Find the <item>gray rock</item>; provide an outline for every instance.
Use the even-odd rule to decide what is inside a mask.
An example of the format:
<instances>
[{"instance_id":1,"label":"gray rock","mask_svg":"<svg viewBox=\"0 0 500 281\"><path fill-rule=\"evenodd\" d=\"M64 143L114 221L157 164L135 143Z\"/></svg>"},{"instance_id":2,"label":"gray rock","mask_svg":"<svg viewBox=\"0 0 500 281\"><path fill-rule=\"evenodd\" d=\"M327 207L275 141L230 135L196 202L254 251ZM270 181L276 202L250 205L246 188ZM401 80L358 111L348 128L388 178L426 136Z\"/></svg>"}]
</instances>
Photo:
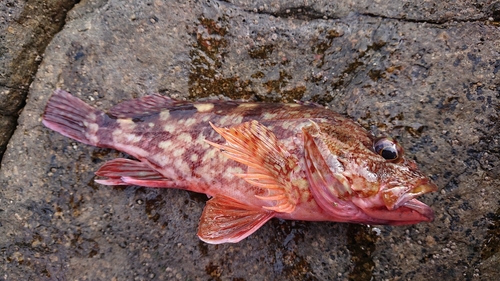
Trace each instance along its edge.
<instances>
[{"instance_id":1,"label":"gray rock","mask_svg":"<svg viewBox=\"0 0 500 281\"><path fill-rule=\"evenodd\" d=\"M0 144L8 142L12 134L19 111L24 105L30 84L41 60L45 48L55 34L62 28L67 10L72 7L74 1L68 0L44 1L40 0L30 1L10 1L0 0L0 118L10 122L0 122ZM0 162L5 149L3 145L0 145Z\"/></svg>"},{"instance_id":2,"label":"gray rock","mask_svg":"<svg viewBox=\"0 0 500 281\"><path fill-rule=\"evenodd\" d=\"M0 135L8 136L12 135L15 129L16 125L16 121L14 117L0 115ZM1 157L6 148L8 142L8 138L0 138L0 157Z\"/></svg>"},{"instance_id":3,"label":"gray rock","mask_svg":"<svg viewBox=\"0 0 500 281\"><path fill-rule=\"evenodd\" d=\"M173 1L110 0L81 2L69 13L66 25L46 49L17 128L4 156L0 177L0 247L4 263L0 265L1 278L8 280L36 279L85 280L187 280L365 280L400 279L404 280L455 279L475 280L494 276L498 272L500 179L499 100L498 77L500 36L493 6L473 5L470 1L446 2L438 8L429 3L392 1L385 4L354 5L350 1L305 5L303 1L288 2L202 1L195 2ZM436 210L436 220L432 223L398 227L272 220L251 236L237 244L207 245L196 237L198 219L204 206L205 196L178 190L102 186L94 183L94 172L106 161L123 155L117 151L86 146L44 128L40 123L43 109L52 91L59 87L104 110L123 100L157 92L178 98L196 99L218 97L276 102L296 99L328 104L335 111L346 114L377 134L388 134L396 137L424 171L432 177L441 190L422 199Z\"/></svg>"},{"instance_id":4,"label":"gray rock","mask_svg":"<svg viewBox=\"0 0 500 281\"><path fill-rule=\"evenodd\" d=\"M361 15L378 16L388 19L412 22L443 23L454 21L484 20L495 14L498 8L495 4L478 3L474 4L469 1L464 0L454 1L445 0L438 3L430 1L424 3L416 1L405 0L401 1L397 0L381 1L362 0L356 1L313 1L304 5L305 1L289 1L285 0L273 1L265 1L237 0L230 3L242 9L256 13L269 14L286 18L289 17L307 19L315 19L342 18L352 13L356 13Z\"/></svg>"}]
</instances>

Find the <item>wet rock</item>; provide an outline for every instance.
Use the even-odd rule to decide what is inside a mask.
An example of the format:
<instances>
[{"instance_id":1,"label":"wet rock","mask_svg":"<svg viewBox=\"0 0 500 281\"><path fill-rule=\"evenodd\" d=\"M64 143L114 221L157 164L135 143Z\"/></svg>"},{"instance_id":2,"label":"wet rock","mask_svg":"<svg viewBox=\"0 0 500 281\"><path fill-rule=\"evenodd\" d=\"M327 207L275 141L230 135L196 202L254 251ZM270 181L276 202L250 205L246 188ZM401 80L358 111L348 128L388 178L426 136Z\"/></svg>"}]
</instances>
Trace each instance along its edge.
<instances>
[{"instance_id":1,"label":"wet rock","mask_svg":"<svg viewBox=\"0 0 500 281\"><path fill-rule=\"evenodd\" d=\"M500 34L497 27L484 20L486 8L463 1L434 8L432 3L395 2L350 6L344 2L305 5L298 2L203 1L174 3L170 1L81 1L68 15L68 22L46 50L15 133L4 156L0 175L0 212L0 245L6 279L25 279L30 276L62 280L131 279L294 280L399 279L408 280L489 278L498 272L498 251L490 241L498 241L497 218L500 184L497 168L499 161L499 129L498 50ZM434 179L441 190L422 199L434 208L437 217L433 223L396 227L283 221L273 220L239 244L209 245L197 240L196 228L205 201L184 191L134 187L110 187L94 184L94 171L106 161L123 155L116 151L91 147L73 141L43 127L40 122L43 109L52 91L58 87L63 88L94 106L106 109L122 100L157 92L178 98L194 99L218 97L276 102L297 99L321 103L349 116L377 134L388 134L397 138L424 171Z\"/></svg>"},{"instance_id":2,"label":"wet rock","mask_svg":"<svg viewBox=\"0 0 500 281\"><path fill-rule=\"evenodd\" d=\"M288 1L284 0L278 1L261 1L238 0L230 2L234 5L255 13L267 14L284 18L294 18L307 20L324 19L334 19L346 17L350 14L360 14L411 22L443 23L453 21L486 20L492 8L487 5L479 3L474 4L469 1L464 0L458 1L423 2L413 1L400 1L396 0L386 1L372 1L368 0L354 1L316 1L305 5L303 1Z\"/></svg>"},{"instance_id":3,"label":"wet rock","mask_svg":"<svg viewBox=\"0 0 500 281\"><path fill-rule=\"evenodd\" d=\"M0 112L4 119L17 120L18 113L24 104L28 92L28 88L41 61L44 50L54 34L62 27L67 10L73 6L75 1L71 0L43 1L1 1L0 8ZM10 138L13 131L11 125L4 127L0 127L0 143L6 143ZM0 145L0 160L4 151Z\"/></svg>"},{"instance_id":4,"label":"wet rock","mask_svg":"<svg viewBox=\"0 0 500 281\"><path fill-rule=\"evenodd\" d=\"M1 103L0 111L0 115L9 116L17 116L19 110L21 109L25 102L25 91L16 89L12 89L7 87L0 87L0 105Z\"/></svg>"},{"instance_id":5,"label":"wet rock","mask_svg":"<svg viewBox=\"0 0 500 281\"><path fill-rule=\"evenodd\" d=\"M12 117L0 115L0 136L11 136L15 129L16 125L16 119ZM0 138L0 159L2 156L4 151L5 151L9 138Z\"/></svg>"},{"instance_id":6,"label":"wet rock","mask_svg":"<svg viewBox=\"0 0 500 281\"><path fill-rule=\"evenodd\" d=\"M500 20L500 2L494 2L489 6L487 11L490 16L491 17L493 21L499 22Z\"/></svg>"}]
</instances>

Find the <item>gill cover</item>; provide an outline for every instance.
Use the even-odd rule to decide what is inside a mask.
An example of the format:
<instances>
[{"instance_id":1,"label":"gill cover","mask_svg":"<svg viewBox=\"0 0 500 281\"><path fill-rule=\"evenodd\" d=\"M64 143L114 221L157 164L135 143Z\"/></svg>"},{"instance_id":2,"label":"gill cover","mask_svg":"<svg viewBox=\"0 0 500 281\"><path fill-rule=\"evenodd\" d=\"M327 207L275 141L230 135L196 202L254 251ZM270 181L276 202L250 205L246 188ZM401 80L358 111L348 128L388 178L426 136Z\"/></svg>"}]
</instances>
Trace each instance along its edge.
<instances>
[{"instance_id":1,"label":"gill cover","mask_svg":"<svg viewBox=\"0 0 500 281\"><path fill-rule=\"evenodd\" d=\"M303 128L304 146L304 153L307 175L310 185L310 190L315 200L321 208L337 218L347 221L360 211L348 201L344 200L350 197L353 191L350 187L348 180L341 174L344 170L343 165L338 160L336 156L328 152L325 142L321 138L321 133L319 125L311 120L311 125Z\"/></svg>"}]
</instances>

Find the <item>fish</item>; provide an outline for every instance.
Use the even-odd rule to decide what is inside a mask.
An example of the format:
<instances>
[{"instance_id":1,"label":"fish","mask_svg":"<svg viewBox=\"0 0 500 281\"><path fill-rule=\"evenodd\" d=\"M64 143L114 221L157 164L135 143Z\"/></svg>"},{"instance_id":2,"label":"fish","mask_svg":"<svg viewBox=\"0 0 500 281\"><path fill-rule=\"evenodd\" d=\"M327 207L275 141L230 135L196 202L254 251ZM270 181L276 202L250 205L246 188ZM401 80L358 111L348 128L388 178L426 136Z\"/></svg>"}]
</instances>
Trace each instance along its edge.
<instances>
[{"instance_id":1,"label":"fish","mask_svg":"<svg viewBox=\"0 0 500 281\"><path fill-rule=\"evenodd\" d=\"M134 185L155 188L175 188L206 194L209 198L199 220L198 237L204 242L214 244L239 242L253 233L272 218L308 221L326 221L375 225L405 225L434 221L434 212L430 207L416 198L424 194L436 191L438 187L419 170L415 162L404 155L404 150L395 139L385 136L375 137L356 122L322 106L310 103L271 103L220 101L188 102L155 94L121 102L105 112L88 104L64 90L56 89L45 107L42 122L46 127L65 136L88 145L122 151L134 159L118 158L105 162L96 172L96 182L103 185Z\"/></svg>"}]
</instances>

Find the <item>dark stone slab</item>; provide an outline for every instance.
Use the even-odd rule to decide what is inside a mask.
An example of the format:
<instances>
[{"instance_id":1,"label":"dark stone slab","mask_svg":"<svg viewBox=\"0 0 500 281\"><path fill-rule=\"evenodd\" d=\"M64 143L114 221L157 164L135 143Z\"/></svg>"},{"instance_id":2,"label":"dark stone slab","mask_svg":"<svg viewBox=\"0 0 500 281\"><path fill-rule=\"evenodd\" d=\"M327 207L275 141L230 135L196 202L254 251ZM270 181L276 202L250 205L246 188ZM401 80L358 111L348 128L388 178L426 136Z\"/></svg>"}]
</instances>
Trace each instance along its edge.
<instances>
[{"instance_id":1,"label":"dark stone slab","mask_svg":"<svg viewBox=\"0 0 500 281\"><path fill-rule=\"evenodd\" d=\"M15 133L4 156L0 175L0 247L4 262L0 267L4 279L117 280L210 280L371 280L487 279L498 274L499 208L500 195L499 160L499 67L500 36L493 8L462 1L433 9L430 3L392 1L385 4L372 3L363 8L347 1L330 4L304 6L303 2L226 2L222 1L174 2L129 0L123 1L82 2L70 11L66 25L46 50ZM77 143L41 126L43 109L52 91L58 86L104 110L123 100L157 92L178 98L195 99L221 96L227 98L278 102L296 99L321 103L351 117L375 133L395 136L425 173L432 177L441 190L422 199L437 212L433 223L396 227L272 220L239 244L207 245L196 238L198 219L204 206L205 196L176 190L102 186L94 183L94 172L106 161L123 155L116 151L91 147Z\"/></svg>"},{"instance_id":2,"label":"dark stone slab","mask_svg":"<svg viewBox=\"0 0 500 281\"><path fill-rule=\"evenodd\" d=\"M67 11L73 6L75 1L69 0L44 1L40 0L26 1L15 1L1 0L0 5L0 112L1 118L16 121L20 110L24 106L29 86L41 60L45 48L55 34L62 28ZM8 142L13 132L12 121L8 126L5 122L0 125L0 143ZM0 162L5 148L0 145Z\"/></svg>"}]
</instances>

